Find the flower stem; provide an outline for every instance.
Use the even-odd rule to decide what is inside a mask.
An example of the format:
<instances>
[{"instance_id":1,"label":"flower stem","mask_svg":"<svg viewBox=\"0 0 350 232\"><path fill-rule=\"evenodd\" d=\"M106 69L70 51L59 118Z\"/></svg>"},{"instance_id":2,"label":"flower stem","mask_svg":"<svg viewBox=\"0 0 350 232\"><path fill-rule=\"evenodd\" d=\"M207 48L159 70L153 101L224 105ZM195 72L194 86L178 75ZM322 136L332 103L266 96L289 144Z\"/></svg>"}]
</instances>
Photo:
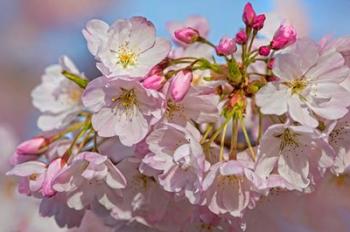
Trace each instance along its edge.
<instances>
[{"instance_id":1,"label":"flower stem","mask_svg":"<svg viewBox=\"0 0 350 232\"><path fill-rule=\"evenodd\" d=\"M210 144L215 141L215 140L220 134L222 130L223 130L230 120L231 119L226 119L224 123L219 127L211 137L209 141L209 145Z\"/></svg>"},{"instance_id":2,"label":"flower stem","mask_svg":"<svg viewBox=\"0 0 350 232\"><path fill-rule=\"evenodd\" d=\"M246 141L250 152L253 160L255 161L256 160L256 156L250 140L249 137L248 132L247 132L243 117L241 117L240 120L241 127Z\"/></svg>"},{"instance_id":3,"label":"flower stem","mask_svg":"<svg viewBox=\"0 0 350 232\"><path fill-rule=\"evenodd\" d=\"M233 118L232 121L232 130L230 152L230 159L235 160L237 156L237 152L238 138L238 120L235 118Z\"/></svg>"},{"instance_id":4,"label":"flower stem","mask_svg":"<svg viewBox=\"0 0 350 232\"><path fill-rule=\"evenodd\" d=\"M200 144L206 143L205 142L208 136L212 130L213 129L213 125L209 124L207 127L205 132L200 142Z\"/></svg>"},{"instance_id":5,"label":"flower stem","mask_svg":"<svg viewBox=\"0 0 350 232\"><path fill-rule=\"evenodd\" d=\"M224 145L226 134L228 124L225 124L224 128L223 128L221 140L220 149L220 153L219 160L222 161L224 160Z\"/></svg>"},{"instance_id":6,"label":"flower stem","mask_svg":"<svg viewBox=\"0 0 350 232\"><path fill-rule=\"evenodd\" d=\"M263 116L261 112L260 111L259 109L259 127L258 131L257 144L260 144L263 132Z\"/></svg>"}]
</instances>

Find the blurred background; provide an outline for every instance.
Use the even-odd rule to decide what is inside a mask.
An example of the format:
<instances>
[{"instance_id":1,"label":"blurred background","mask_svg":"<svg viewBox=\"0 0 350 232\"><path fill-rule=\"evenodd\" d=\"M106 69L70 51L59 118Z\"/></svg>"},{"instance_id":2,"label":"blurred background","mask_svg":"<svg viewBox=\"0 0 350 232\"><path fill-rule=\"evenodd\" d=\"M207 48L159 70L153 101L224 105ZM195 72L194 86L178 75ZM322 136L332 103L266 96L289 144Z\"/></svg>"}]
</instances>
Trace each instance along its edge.
<instances>
[{"instance_id":1,"label":"blurred background","mask_svg":"<svg viewBox=\"0 0 350 232\"><path fill-rule=\"evenodd\" d=\"M189 15L201 15L207 18L211 26L210 39L216 43L222 35L234 35L242 24L241 19L242 10L246 0L178 0L174 1L152 0L0 0L0 125L0 174L9 168L6 164L7 157L11 154L16 143L31 136L38 131L36 124L38 113L31 105L30 91L40 82L40 77L46 66L57 63L58 58L64 54L70 56L80 69L89 77L94 77L98 75L93 57L89 54L81 31L89 19L96 18L102 19L110 23L117 19L138 15L147 17L156 25L159 36L170 38L165 25L169 21L184 21ZM300 34L311 37L318 40L325 36L337 37L350 34L349 22L350 0L251 0L257 12L271 12L281 18L286 18L297 27ZM0 175L2 195L0 203L6 203L13 199L13 183L9 180L5 179ZM31 219L25 218L23 223L2 217L6 210L0 210L0 222L4 221L11 227L20 225L27 229ZM18 213L9 202L8 206L9 212ZM33 214L24 212L24 216L34 217ZM32 231L40 231L44 228L37 228ZM15 229L7 231L19 231Z\"/></svg>"}]
</instances>

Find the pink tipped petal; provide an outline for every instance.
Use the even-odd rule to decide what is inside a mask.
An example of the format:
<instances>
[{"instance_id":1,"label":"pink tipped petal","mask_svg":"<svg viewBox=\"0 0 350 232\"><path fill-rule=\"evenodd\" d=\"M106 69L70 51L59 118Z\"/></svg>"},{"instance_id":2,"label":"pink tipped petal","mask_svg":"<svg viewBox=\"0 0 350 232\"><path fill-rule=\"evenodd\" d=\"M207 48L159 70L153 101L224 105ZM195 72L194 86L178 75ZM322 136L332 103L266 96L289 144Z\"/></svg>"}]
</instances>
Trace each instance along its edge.
<instances>
[{"instance_id":1,"label":"pink tipped petal","mask_svg":"<svg viewBox=\"0 0 350 232\"><path fill-rule=\"evenodd\" d=\"M191 86L191 81L192 83L193 76L192 72L188 71L181 71L174 77L172 79L170 87L170 92L173 99L176 102L182 101L186 95L189 90Z\"/></svg>"}]
</instances>

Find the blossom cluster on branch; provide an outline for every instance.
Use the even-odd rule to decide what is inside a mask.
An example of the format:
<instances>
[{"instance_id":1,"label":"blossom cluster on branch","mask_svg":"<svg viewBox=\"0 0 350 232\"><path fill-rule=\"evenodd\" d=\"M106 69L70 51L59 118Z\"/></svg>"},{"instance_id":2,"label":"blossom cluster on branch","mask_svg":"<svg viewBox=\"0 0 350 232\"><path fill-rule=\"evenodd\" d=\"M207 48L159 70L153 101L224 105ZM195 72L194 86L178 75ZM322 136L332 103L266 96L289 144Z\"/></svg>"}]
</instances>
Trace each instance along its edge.
<instances>
[{"instance_id":1,"label":"blossom cluster on branch","mask_svg":"<svg viewBox=\"0 0 350 232\"><path fill-rule=\"evenodd\" d=\"M47 67L41 83L32 93L33 103L42 113L37 123L42 133L19 145L11 160L13 167L7 174L18 177L18 189L20 193L41 199L40 212L42 216L54 217L60 226L77 227L87 212L95 214L103 223L117 231L186 231L238 231L244 228L244 214L272 192L285 191L308 194L313 191L327 172L337 175L347 175L350 165L350 78L350 38L324 39L320 42L298 37L294 27L284 22L269 40L259 33L264 27L266 16L257 14L249 2L243 12L244 27L233 37L224 36L217 44L208 41L209 25L203 17L191 17L184 23L168 23L175 47L165 39L157 37L154 25L143 16L119 20L110 25L100 20L90 20L83 31L89 51L94 57L101 76L93 79L85 77L67 56L61 57L60 64Z\"/></svg>"}]
</instances>

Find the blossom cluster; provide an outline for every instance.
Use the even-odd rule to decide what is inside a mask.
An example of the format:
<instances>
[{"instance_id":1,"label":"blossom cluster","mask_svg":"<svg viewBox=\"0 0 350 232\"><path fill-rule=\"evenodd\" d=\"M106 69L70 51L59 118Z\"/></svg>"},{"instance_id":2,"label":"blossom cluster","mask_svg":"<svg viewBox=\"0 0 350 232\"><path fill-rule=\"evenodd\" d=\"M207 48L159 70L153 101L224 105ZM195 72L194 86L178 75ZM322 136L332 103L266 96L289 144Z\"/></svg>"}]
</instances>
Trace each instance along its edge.
<instances>
[{"instance_id":1,"label":"blossom cluster","mask_svg":"<svg viewBox=\"0 0 350 232\"><path fill-rule=\"evenodd\" d=\"M20 193L41 199L40 212L43 217L54 217L59 226L78 227L85 214L92 213L106 225L116 231L239 231L244 229L244 214L275 191L289 191L306 194L313 192L327 172L338 176L347 175L350 165L350 61L350 38L325 39L317 43L307 38L299 38L292 25L284 21L272 36L260 32L264 27L266 16L255 12L250 2L245 7L242 18L245 26L234 36L223 36L217 44L208 40L209 28L207 20L198 16L191 17L184 23L174 22L167 24L174 46L165 39L157 37L154 25L143 16L118 20L110 25L100 20L90 20L83 31L89 51L94 57L101 76L93 79L85 77L67 56L62 57L59 64L47 68L40 84L32 91L33 105L42 112L37 125L43 132L19 145L11 159L12 169L6 174L18 177L18 189Z\"/></svg>"}]
</instances>

